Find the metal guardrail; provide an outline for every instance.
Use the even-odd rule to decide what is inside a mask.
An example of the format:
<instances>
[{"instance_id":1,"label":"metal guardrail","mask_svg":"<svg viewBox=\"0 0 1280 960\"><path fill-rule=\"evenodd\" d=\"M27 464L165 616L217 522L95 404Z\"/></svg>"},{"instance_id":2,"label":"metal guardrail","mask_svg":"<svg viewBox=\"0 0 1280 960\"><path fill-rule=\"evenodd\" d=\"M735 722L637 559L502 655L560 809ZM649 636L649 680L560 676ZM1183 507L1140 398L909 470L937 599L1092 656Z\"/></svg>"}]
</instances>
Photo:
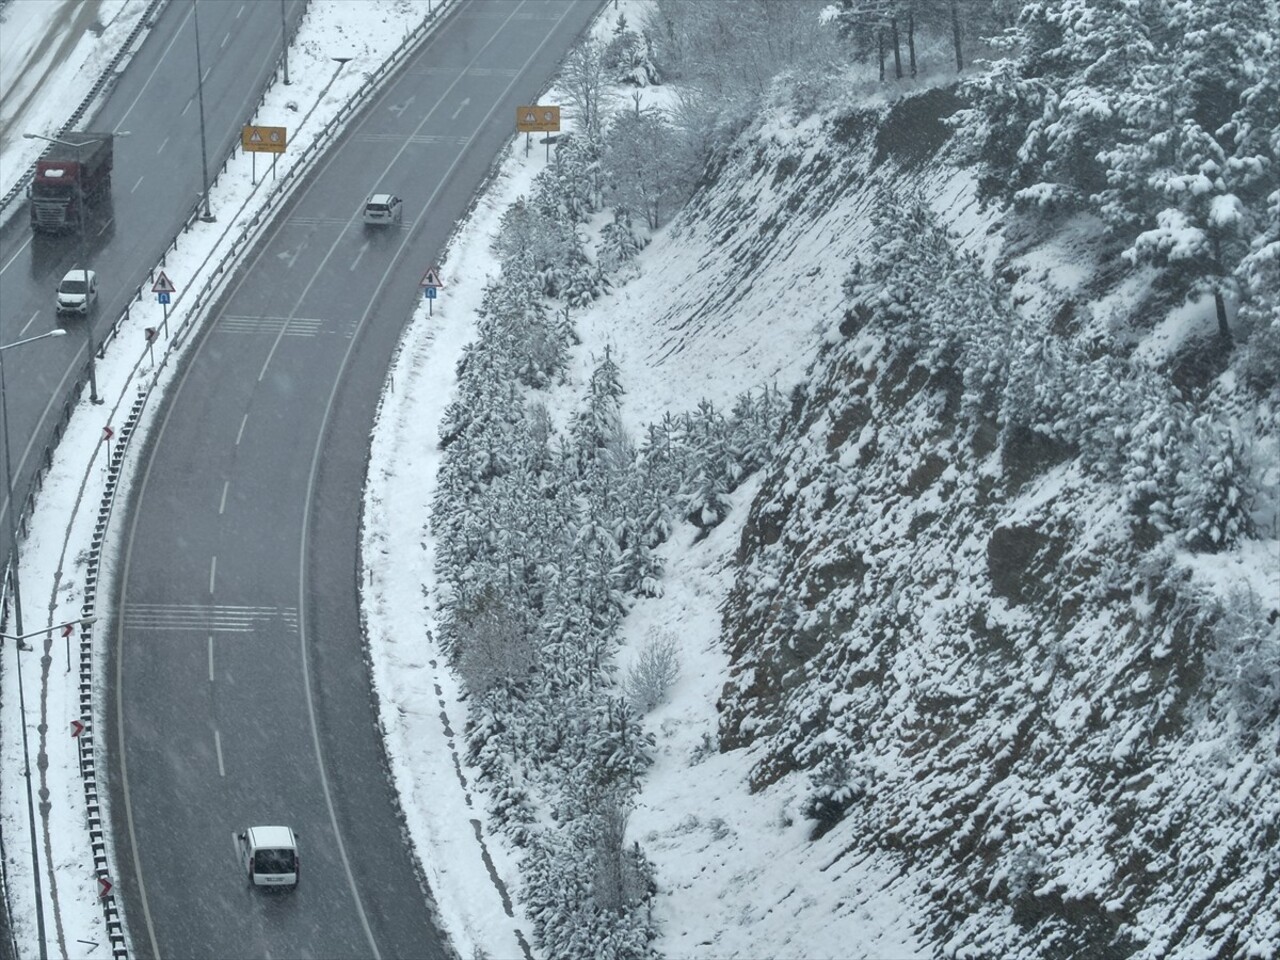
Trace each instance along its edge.
<instances>
[{"instance_id":1,"label":"metal guardrail","mask_svg":"<svg viewBox=\"0 0 1280 960\"><path fill-rule=\"evenodd\" d=\"M247 222L201 286L187 314L174 333L145 385L137 390L116 433L116 444L110 449L107 478L87 560L81 617L94 618L102 549L114 510L119 478L131 438L162 372L220 294L231 267L257 242L270 219L353 116L441 18L456 6L446 2L434 6L426 17L365 80L288 169L272 183L262 208ZM80 720L85 728L78 739L80 771L85 794L88 829L96 876L104 879L110 875L106 838L97 775L97 752L94 731L94 648L91 627L81 627L79 688ZM87 357L67 396L16 518L19 536L25 536L36 497L53 462L53 456L88 381ZM109 893L101 899L113 960L128 960L128 946L117 897ZM163 267L169 251L176 251L182 235L188 233L200 215L201 198L197 197L179 232L175 234L159 262L149 270L149 283ZM96 356L101 360L131 314L132 303L141 301L144 285L139 285L134 297L97 345ZM246 123L252 123L280 73L278 67ZM211 190L237 152L233 143L211 185ZM127 383L133 383L149 350L140 351ZM113 405L109 420L121 413L126 400L124 393ZM97 458L96 449L85 472L91 471ZM238 214L255 198L252 192L242 205ZM153 0L155 10L168 0ZM77 121L90 100L77 111ZM174 305L183 301L180 293ZM198 272L205 271L207 259Z\"/></svg>"},{"instance_id":2,"label":"metal guardrail","mask_svg":"<svg viewBox=\"0 0 1280 960\"><path fill-rule=\"evenodd\" d=\"M104 69L89 92L55 136L61 138L74 131L96 101L116 79L121 65L125 59L133 55L135 44L143 32L151 28L163 7L167 4L169 0L153 0L115 56ZM0 224L5 223L12 214L15 201L23 197L33 177L34 168L30 168L15 185L0 198Z\"/></svg>"}]
</instances>

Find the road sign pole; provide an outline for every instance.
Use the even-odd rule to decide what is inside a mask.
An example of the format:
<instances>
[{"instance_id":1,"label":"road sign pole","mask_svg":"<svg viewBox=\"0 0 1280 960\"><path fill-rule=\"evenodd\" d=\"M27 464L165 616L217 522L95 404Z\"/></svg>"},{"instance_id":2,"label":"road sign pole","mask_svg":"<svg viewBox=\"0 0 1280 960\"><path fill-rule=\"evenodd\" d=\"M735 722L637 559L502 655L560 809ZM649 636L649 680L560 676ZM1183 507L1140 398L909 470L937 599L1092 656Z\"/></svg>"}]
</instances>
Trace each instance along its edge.
<instances>
[{"instance_id":1,"label":"road sign pole","mask_svg":"<svg viewBox=\"0 0 1280 960\"><path fill-rule=\"evenodd\" d=\"M250 155L252 156L251 173L251 185L256 186L256 158L257 152L255 151Z\"/></svg>"},{"instance_id":2,"label":"road sign pole","mask_svg":"<svg viewBox=\"0 0 1280 960\"><path fill-rule=\"evenodd\" d=\"M162 324L165 338L168 339L167 319L168 309L168 304L167 299L162 303L163 313L163 320Z\"/></svg>"}]
</instances>

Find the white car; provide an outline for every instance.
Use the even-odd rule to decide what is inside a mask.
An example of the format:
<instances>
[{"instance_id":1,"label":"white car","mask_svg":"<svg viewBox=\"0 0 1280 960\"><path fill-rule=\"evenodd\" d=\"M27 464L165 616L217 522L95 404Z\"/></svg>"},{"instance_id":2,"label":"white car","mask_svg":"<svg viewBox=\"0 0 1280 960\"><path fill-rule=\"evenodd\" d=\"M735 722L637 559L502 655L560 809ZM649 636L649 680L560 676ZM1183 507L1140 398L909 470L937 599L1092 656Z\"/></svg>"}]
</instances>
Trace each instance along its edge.
<instances>
[{"instance_id":1,"label":"white car","mask_svg":"<svg viewBox=\"0 0 1280 960\"><path fill-rule=\"evenodd\" d=\"M97 299L98 291L96 273L91 270L74 269L68 271L56 288L56 311L59 315L67 313L77 313L86 315Z\"/></svg>"},{"instance_id":2,"label":"white car","mask_svg":"<svg viewBox=\"0 0 1280 960\"><path fill-rule=\"evenodd\" d=\"M247 877L250 884L257 886L284 887L297 887L300 868L296 833L288 826L258 826L252 827L239 834Z\"/></svg>"},{"instance_id":3,"label":"white car","mask_svg":"<svg viewBox=\"0 0 1280 960\"><path fill-rule=\"evenodd\" d=\"M380 193L372 195L367 199L363 214L363 222L367 225L400 224L402 218L402 200L391 194Z\"/></svg>"}]
</instances>

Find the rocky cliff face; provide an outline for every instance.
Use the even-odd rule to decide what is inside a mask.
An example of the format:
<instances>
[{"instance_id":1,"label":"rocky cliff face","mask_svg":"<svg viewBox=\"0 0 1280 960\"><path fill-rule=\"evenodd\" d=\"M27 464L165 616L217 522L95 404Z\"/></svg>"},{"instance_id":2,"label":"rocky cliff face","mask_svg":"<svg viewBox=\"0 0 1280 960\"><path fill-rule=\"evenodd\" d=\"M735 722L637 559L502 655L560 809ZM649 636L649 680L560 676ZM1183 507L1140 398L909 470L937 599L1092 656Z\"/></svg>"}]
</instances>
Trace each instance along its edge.
<instances>
[{"instance_id":1,"label":"rocky cliff face","mask_svg":"<svg viewBox=\"0 0 1280 960\"><path fill-rule=\"evenodd\" d=\"M1160 507L1178 496L1167 462L1178 441L1161 441L1170 419L1230 408L1245 444L1274 443L1277 401L1238 392L1227 365L1189 394L1171 376L1198 348L1191 337L1150 358L1150 277L1116 268L1094 223L1035 224L977 211L964 171L948 169L945 116L956 102L936 91L886 110L832 118L783 142L766 140L727 159L691 214L692 229L715 233L744 274L798 238L840 231L849 252L844 311L792 401L780 449L750 510L722 623L733 672L720 700L720 749L753 751L752 790L786 781L803 786L813 835L842 857L878 857L912 890L928 920L922 939L956 956L1271 955L1280 947L1280 711L1266 690L1280 690L1275 578L1276 542L1263 533L1210 549L1196 545ZM752 204L753 190L771 194L768 210ZM1184 448L1177 483L1194 467Z\"/></svg>"}]
</instances>

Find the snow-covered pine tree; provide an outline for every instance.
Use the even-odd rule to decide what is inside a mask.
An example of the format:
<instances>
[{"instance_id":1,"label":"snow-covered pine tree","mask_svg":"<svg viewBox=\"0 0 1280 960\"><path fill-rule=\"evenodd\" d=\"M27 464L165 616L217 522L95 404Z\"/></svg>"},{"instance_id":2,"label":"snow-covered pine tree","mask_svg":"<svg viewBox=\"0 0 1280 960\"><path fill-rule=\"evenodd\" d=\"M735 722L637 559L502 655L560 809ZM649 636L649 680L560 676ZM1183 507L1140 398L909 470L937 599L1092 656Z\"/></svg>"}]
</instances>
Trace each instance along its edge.
<instances>
[{"instance_id":1,"label":"snow-covered pine tree","mask_svg":"<svg viewBox=\"0 0 1280 960\"><path fill-rule=\"evenodd\" d=\"M1203 414L1192 422L1190 436L1180 458L1181 466L1177 479L1178 493L1173 504L1174 512L1184 542L1192 548L1206 552L1218 552L1232 547L1254 532L1251 515L1254 495L1240 439L1229 425L1215 422L1209 414Z\"/></svg>"},{"instance_id":2,"label":"snow-covered pine tree","mask_svg":"<svg viewBox=\"0 0 1280 960\"><path fill-rule=\"evenodd\" d=\"M983 195L1004 197L1044 209L1074 209L1107 186L1106 172L1098 153L1115 142L1120 125L1119 93L1129 87L1153 55L1151 29L1162 22L1156 10L1165 0L1032 0L1024 5L1016 27L1000 40L1012 55L995 63L992 70L967 82L963 87L976 107L957 118L985 171L981 184Z\"/></svg>"},{"instance_id":3,"label":"snow-covered pine tree","mask_svg":"<svg viewBox=\"0 0 1280 960\"><path fill-rule=\"evenodd\" d=\"M644 245L634 226L629 209L623 204L615 205L613 219L602 228L597 249L597 257L602 270L608 273L616 273L623 265L632 261Z\"/></svg>"}]
</instances>

